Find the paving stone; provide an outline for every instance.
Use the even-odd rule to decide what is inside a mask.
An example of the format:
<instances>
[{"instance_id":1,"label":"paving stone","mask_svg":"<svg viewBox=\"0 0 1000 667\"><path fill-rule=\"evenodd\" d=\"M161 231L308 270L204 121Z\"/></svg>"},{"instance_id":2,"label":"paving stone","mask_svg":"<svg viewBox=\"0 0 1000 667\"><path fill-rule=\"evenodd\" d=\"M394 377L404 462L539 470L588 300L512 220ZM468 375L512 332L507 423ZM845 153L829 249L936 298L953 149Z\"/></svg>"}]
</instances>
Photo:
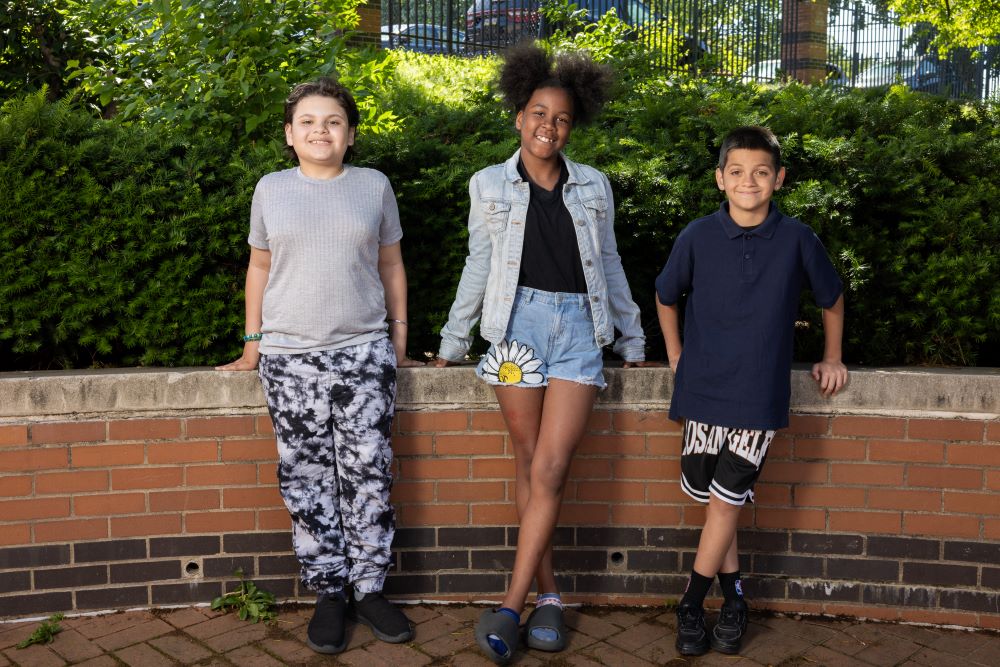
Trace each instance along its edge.
<instances>
[{"instance_id":1,"label":"paving stone","mask_svg":"<svg viewBox=\"0 0 1000 667\"><path fill-rule=\"evenodd\" d=\"M775 617L759 616L755 614L751 614L752 621L761 626L765 626L781 634L789 634L800 638L812 644L820 644L828 640L837 634L837 630L828 623L814 622L808 619L796 620L792 618L783 616Z\"/></svg>"},{"instance_id":2,"label":"paving stone","mask_svg":"<svg viewBox=\"0 0 1000 667\"><path fill-rule=\"evenodd\" d=\"M964 656L975 652L987 644L991 643L986 635L960 631L953 631L949 632L940 633L936 640L926 645L936 650L961 656Z\"/></svg>"},{"instance_id":3,"label":"paving stone","mask_svg":"<svg viewBox=\"0 0 1000 667\"><path fill-rule=\"evenodd\" d=\"M967 659L970 665L985 665L991 667L996 667L997 663L997 655L1000 654L1000 643L994 636L994 640L973 652L967 655Z\"/></svg>"},{"instance_id":4,"label":"paving stone","mask_svg":"<svg viewBox=\"0 0 1000 667\"><path fill-rule=\"evenodd\" d=\"M161 615L162 619L176 628L182 629L206 621L206 615L196 608L185 608L171 611Z\"/></svg>"},{"instance_id":5,"label":"paving stone","mask_svg":"<svg viewBox=\"0 0 1000 667\"><path fill-rule=\"evenodd\" d=\"M393 644L377 640L366 648L368 653L393 665L402 665L420 667L431 662L431 658L415 649L412 644Z\"/></svg>"},{"instance_id":6,"label":"paving stone","mask_svg":"<svg viewBox=\"0 0 1000 667\"><path fill-rule=\"evenodd\" d=\"M472 621L462 621L449 615L440 615L439 617L430 619L416 626L414 630L416 639L421 643L426 643L437 638L455 633L472 634L474 625Z\"/></svg>"},{"instance_id":7,"label":"paving stone","mask_svg":"<svg viewBox=\"0 0 1000 667\"><path fill-rule=\"evenodd\" d=\"M186 627L185 632L192 636L203 640L220 635L246 625L247 622L240 619L234 614L228 614L209 619L197 624Z\"/></svg>"},{"instance_id":8,"label":"paving stone","mask_svg":"<svg viewBox=\"0 0 1000 667\"><path fill-rule=\"evenodd\" d=\"M131 667L171 667L176 663L147 644L143 643L128 646L115 652L116 656L123 662Z\"/></svg>"},{"instance_id":9,"label":"paving stone","mask_svg":"<svg viewBox=\"0 0 1000 667\"><path fill-rule=\"evenodd\" d=\"M630 627L621 632L606 638L606 642L623 650L629 652L634 652L638 649L654 642L663 637L665 633L665 629L661 626L648 623L642 623L637 625Z\"/></svg>"},{"instance_id":10,"label":"paving stone","mask_svg":"<svg viewBox=\"0 0 1000 667\"><path fill-rule=\"evenodd\" d=\"M71 624L79 633L90 639L94 639L118 633L154 620L156 619L150 612L144 611L129 612L112 614L104 614L86 618L77 623Z\"/></svg>"},{"instance_id":11,"label":"paving stone","mask_svg":"<svg viewBox=\"0 0 1000 667\"><path fill-rule=\"evenodd\" d=\"M99 637L94 640L100 646L106 650L114 651L120 648L145 641L175 631L173 627L158 618L152 618L143 623L125 628L113 634Z\"/></svg>"},{"instance_id":12,"label":"paving stone","mask_svg":"<svg viewBox=\"0 0 1000 667\"><path fill-rule=\"evenodd\" d=\"M837 652L825 646L815 646L800 655L802 658L812 663L826 667L857 667L859 663L855 657Z\"/></svg>"},{"instance_id":13,"label":"paving stone","mask_svg":"<svg viewBox=\"0 0 1000 667\"><path fill-rule=\"evenodd\" d=\"M74 667L118 667L119 663L113 658L107 655L103 655L98 657L91 659L81 663L77 663Z\"/></svg>"},{"instance_id":14,"label":"paving stone","mask_svg":"<svg viewBox=\"0 0 1000 667\"><path fill-rule=\"evenodd\" d=\"M261 623L257 624L242 622L242 625L228 631L202 640L205 644L217 652L226 652L240 646L263 640L267 634L267 627Z\"/></svg>"},{"instance_id":15,"label":"paving stone","mask_svg":"<svg viewBox=\"0 0 1000 667\"><path fill-rule=\"evenodd\" d=\"M854 655L863 650L869 646L868 642L858 638L845 630L841 631L823 643L824 646L838 653L849 655Z\"/></svg>"},{"instance_id":16,"label":"paving stone","mask_svg":"<svg viewBox=\"0 0 1000 667\"><path fill-rule=\"evenodd\" d=\"M954 655L954 654L947 653L924 647L908 658L911 661L923 665L927 665L931 667L968 667L969 663L967 658Z\"/></svg>"},{"instance_id":17,"label":"paving stone","mask_svg":"<svg viewBox=\"0 0 1000 667\"><path fill-rule=\"evenodd\" d=\"M17 623L7 626L0 626L0 650L2 650L13 647L30 636L38 624L36 623Z\"/></svg>"},{"instance_id":18,"label":"paving stone","mask_svg":"<svg viewBox=\"0 0 1000 667\"><path fill-rule=\"evenodd\" d=\"M47 646L35 644L22 649L13 648L5 652L6 658L15 664L25 667L61 667L67 664L65 660Z\"/></svg>"},{"instance_id":19,"label":"paving stone","mask_svg":"<svg viewBox=\"0 0 1000 667\"><path fill-rule=\"evenodd\" d=\"M918 645L902 638L886 639L884 635L878 642L857 653L855 657L866 662L877 665L895 665L906 660L922 648ZM888 637L893 637L890 632Z\"/></svg>"},{"instance_id":20,"label":"paving stone","mask_svg":"<svg viewBox=\"0 0 1000 667\"><path fill-rule=\"evenodd\" d=\"M613 624L602 617L595 616L587 612L572 610L567 610L564 616L565 623L571 628L577 631L585 634L598 640L602 640L621 631L621 627Z\"/></svg>"},{"instance_id":21,"label":"paving stone","mask_svg":"<svg viewBox=\"0 0 1000 667\"><path fill-rule=\"evenodd\" d=\"M179 635L169 635L149 640L150 645L172 658L183 664L193 664L213 655L209 650L189 638Z\"/></svg>"},{"instance_id":22,"label":"paving stone","mask_svg":"<svg viewBox=\"0 0 1000 667\"><path fill-rule=\"evenodd\" d=\"M607 665L613 665L616 667L644 667L655 664L643 659L637 656L624 651L605 642L600 642L589 647L585 651L585 655L589 655L602 664Z\"/></svg>"},{"instance_id":23,"label":"paving stone","mask_svg":"<svg viewBox=\"0 0 1000 667\"><path fill-rule=\"evenodd\" d=\"M585 655L579 654L574 654L567 657L565 661L567 665L574 667L601 667L601 663Z\"/></svg>"},{"instance_id":24,"label":"paving stone","mask_svg":"<svg viewBox=\"0 0 1000 667\"><path fill-rule=\"evenodd\" d=\"M449 662L452 667L492 667L496 664L476 650L476 652L466 651L453 656Z\"/></svg>"},{"instance_id":25,"label":"paving stone","mask_svg":"<svg viewBox=\"0 0 1000 667\"><path fill-rule=\"evenodd\" d=\"M447 606L441 606L434 609L443 616L447 616L455 619L463 623L467 622L474 623L481 615L485 607L475 606L461 606L457 607Z\"/></svg>"},{"instance_id":26,"label":"paving stone","mask_svg":"<svg viewBox=\"0 0 1000 667\"><path fill-rule=\"evenodd\" d=\"M931 646L942 637L941 631L935 629L902 624L883 624L883 628L885 632L894 636L906 639L922 646Z\"/></svg>"},{"instance_id":27,"label":"paving stone","mask_svg":"<svg viewBox=\"0 0 1000 667\"><path fill-rule=\"evenodd\" d=\"M416 625L424 622L430 619L440 616L439 611L430 605L401 605L399 606L412 624Z\"/></svg>"},{"instance_id":28,"label":"paving stone","mask_svg":"<svg viewBox=\"0 0 1000 667\"><path fill-rule=\"evenodd\" d=\"M641 658L657 665L662 665L673 659L682 659L675 646L676 634L672 631L668 632L661 632L661 636L656 640L646 645L635 651L635 654Z\"/></svg>"},{"instance_id":29,"label":"paving stone","mask_svg":"<svg viewBox=\"0 0 1000 667\"><path fill-rule=\"evenodd\" d=\"M611 623L621 628L629 628L642 622L649 613L649 611L640 609L635 611L625 610L614 610L601 616L604 621Z\"/></svg>"},{"instance_id":30,"label":"paving stone","mask_svg":"<svg viewBox=\"0 0 1000 667\"><path fill-rule=\"evenodd\" d=\"M811 648L812 644L800 638L787 634L775 632L767 633L767 640L761 640L762 633L758 632L759 626L753 627L740 654L744 657L765 664L778 664Z\"/></svg>"},{"instance_id":31,"label":"paving stone","mask_svg":"<svg viewBox=\"0 0 1000 667\"><path fill-rule=\"evenodd\" d=\"M74 629L66 629L56 635L54 642L48 646L70 663L80 662L103 655L104 651L95 643L85 637Z\"/></svg>"},{"instance_id":32,"label":"paving stone","mask_svg":"<svg viewBox=\"0 0 1000 667\"><path fill-rule=\"evenodd\" d=\"M283 667L285 663L278 660L266 653L253 646L245 646L230 652L226 655L230 662L241 667Z\"/></svg>"},{"instance_id":33,"label":"paving stone","mask_svg":"<svg viewBox=\"0 0 1000 667\"><path fill-rule=\"evenodd\" d=\"M422 625L417 631L422 650L429 655L437 657L451 656L472 647L478 650L474 636L474 631L471 625L467 624L462 626L457 625L449 632L440 635L429 641L423 639Z\"/></svg>"},{"instance_id":34,"label":"paving stone","mask_svg":"<svg viewBox=\"0 0 1000 667\"><path fill-rule=\"evenodd\" d=\"M271 640L266 643L266 648L267 652L286 664L294 665L303 664L309 662L317 654L303 644L298 642L286 640Z\"/></svg>"}]
</instances>

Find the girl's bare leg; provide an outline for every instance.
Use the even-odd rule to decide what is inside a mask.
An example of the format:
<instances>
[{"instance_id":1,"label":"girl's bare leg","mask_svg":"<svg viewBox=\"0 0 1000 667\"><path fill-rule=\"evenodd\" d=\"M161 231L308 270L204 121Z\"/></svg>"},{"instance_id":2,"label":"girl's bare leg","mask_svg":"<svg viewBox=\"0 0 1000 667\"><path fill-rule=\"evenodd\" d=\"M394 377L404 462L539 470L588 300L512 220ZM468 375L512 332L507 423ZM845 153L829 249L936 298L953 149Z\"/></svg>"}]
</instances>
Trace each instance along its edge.
<instances>
[{"instance_id":1,"label":"girl's bare leg","mask_svg":"<svg viewBox=\"0 0 1000 667\"><path fill-rule=\"evenodd\" d=\"M520 523L517 552L509 588L502 605L519 612L523 609L533 579L539 574L539 590L546 592L555 592L555 583L551 565L551 540L559 514L565 482L574 452L584 434L597 392L597 387L556 379L552 379L542 394L541 399L518 396L519 388L498 388L496 394L508 425L525 419L530 425L541 414L534 449L528 464L527 497L522 501L521 485L517 486ZM547 556L547 571L541 568Z\"/></svg>"}]
</instances>

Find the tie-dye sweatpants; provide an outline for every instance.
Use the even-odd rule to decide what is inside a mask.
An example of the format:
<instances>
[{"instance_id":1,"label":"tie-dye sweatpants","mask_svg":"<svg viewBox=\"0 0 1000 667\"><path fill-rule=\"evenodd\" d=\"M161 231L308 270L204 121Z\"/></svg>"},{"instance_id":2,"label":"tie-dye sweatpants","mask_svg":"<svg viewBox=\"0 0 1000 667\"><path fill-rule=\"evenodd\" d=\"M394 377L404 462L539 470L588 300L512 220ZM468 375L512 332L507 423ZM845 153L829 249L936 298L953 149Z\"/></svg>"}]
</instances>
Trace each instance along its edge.
<instances>
[{"instance_id":1,"label":"tie-dye sweatpants","mask_svg":"<svg viewBox=\"0 0 1000 667\"><path fill-rule=\"evenodd\" d=\"M329 351L294 354L262 354L259 372L276 436L279 457L278 472L280 492L293 520L293 546L301 567L303 585L319 593L334 593L350 584L360 593L381 591L389 565L396 518L388 497L392 485L390 435L396 387L395 353L388 338Z\"/></svg>"}]
</instances>

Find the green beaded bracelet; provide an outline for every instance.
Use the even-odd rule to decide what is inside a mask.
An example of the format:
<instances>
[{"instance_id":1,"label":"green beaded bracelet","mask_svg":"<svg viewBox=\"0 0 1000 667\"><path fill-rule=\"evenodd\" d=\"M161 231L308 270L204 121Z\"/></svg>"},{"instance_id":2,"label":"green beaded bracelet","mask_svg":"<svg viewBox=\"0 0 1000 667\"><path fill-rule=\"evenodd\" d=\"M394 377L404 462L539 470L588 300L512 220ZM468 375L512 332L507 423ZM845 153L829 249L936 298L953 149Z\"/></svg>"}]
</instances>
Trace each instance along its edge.
<instances>
[{"instance_id":1,"label":"green beaded bracelet","mask_svg":"<svg viewBox=\"0 0 1000 667\"><path fill-rule=\"evenodd\" d=\"M247 334L241 337L244 342L259 341L262 339L262 333L258 332L257 333Z\"/></svg>"}]
</instances>

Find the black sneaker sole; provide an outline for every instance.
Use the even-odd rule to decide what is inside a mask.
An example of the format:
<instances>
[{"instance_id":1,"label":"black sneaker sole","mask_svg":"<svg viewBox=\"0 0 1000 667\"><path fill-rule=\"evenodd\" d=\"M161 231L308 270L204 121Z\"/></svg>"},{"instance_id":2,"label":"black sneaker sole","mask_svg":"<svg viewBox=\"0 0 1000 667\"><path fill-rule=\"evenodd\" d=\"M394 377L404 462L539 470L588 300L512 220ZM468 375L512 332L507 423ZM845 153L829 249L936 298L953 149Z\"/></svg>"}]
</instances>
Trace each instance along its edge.
<instances>
[{"instance_id":1,"label":"black sneaker sole","mask_svg":"<svg viewBox=\"0 0 1000 667\"><path fill-rule=\"evenodd\" d=\"M675 647L681 655L690 656L699 656L708 652L709 648L709 642L706 640L702 642L690 643L683 643L678 640L675 643Z\"/></svg>"},{"instance_id":2,"label":"black sneaker sole","mask_svg":"<svg viewBox=\"0 0 1000 667\"><path fill-rule=\"evenodd\" d=\"M312 640L307 637L306 643L308 647L317 653L331 655L340 653L344 651L348 643L346 637L340 645L317 645Z\"/></svg>"},{"instance_id":3,"label":"black sneaker sole","mask_svg":"<svg viewBox=\"0 0 1000 667\"><path fill-rule=\"evenodd\" d=\"M395 635L389 635L377 629L373 623L359 614L355 614L356 621L368 627L372 632L375 637L382 641L395 644L408 642L413 638L414 634L413 630L409 628L406 632Z\"/></svg>"},{"instance_id":4,"label":"black sneaker sole","mask_svg":"<svg viewBox=\"0 0 1000 667\"><path fill-rule=\"evenodd\" d=\"M739 653L742 641L730 642L723 642L717 639L713 636L711 643L711 648L717 652L729 655L734 655Z\"/></svg>"}]
</instances>

